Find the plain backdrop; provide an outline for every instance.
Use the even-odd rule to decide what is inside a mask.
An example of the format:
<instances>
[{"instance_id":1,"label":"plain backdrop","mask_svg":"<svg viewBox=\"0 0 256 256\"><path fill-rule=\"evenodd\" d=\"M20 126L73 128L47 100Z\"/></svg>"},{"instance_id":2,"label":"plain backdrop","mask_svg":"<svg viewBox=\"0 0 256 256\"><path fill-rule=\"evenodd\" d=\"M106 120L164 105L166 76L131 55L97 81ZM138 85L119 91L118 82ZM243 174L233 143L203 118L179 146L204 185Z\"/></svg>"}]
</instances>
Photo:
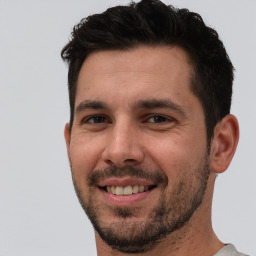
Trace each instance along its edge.
<instances>
[{"instance_id":1,"label":"plain backdrop","mask_svg":"<svg viewBox=\"0 0 256 256\"><path fill-rule=\"evenodd\" d=\"M60 58L60 51L67 42L72 28L80 19L94 13L102 12L108 7L118 4L127 4L129 0L99 0L95 1L79 0L0 0L0 256L75 256L96 255L93 229L81 208L74 192L66 152L63 134L63 128L69 117L67 86L67 68ZM213 203L213 225L217 234L223 242L231 242L241 251L256 256L256 206L255 202L256 190L255 182L256 178L255 148L256 138L256 89L255 82L256 64L256 0L242 0L172 0L164 1L177 7L186 7L201 14L206 23L217 30L236 69L235 76L232 112L238 117L240 124L240 141L237 152L229 169L217 178Z\"/></svg>"}]
</instances>

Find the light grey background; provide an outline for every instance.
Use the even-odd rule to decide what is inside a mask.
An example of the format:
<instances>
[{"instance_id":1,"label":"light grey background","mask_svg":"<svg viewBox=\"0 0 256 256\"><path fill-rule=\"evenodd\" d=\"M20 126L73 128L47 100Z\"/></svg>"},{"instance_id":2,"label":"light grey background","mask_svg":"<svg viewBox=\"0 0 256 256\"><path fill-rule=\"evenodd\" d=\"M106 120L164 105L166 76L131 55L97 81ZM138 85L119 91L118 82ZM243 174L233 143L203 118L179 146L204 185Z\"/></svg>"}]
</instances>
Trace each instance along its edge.
<instances>
[{"instance_id":1,"label":"light grey background","mask_svg":"<svg viewBox=\"0 0 256 256\"><path fill-rule=\"evenodd\" d=\"M0 0L0 256L69 256L96 255L93 230L78 202L73 189L69 167L66 155L63 133L64 124L68 120L69 114L67 88L67 69L60 59L60 51L67 41L73 25L87 15L102 11L111 5L128 3L128 0L100 0L94 1L72 0ZM177 7L186 7L201 14L208 25L213 26L219 33L236 68L232 113L236 114L240 122L241 134L238 150L228 171L217 178L213 207L213 224L216 232L222 241L234 243L238 249L252 255L256 255L256 207L255 203L256 189L255 183L256 177L255 151L256 135L255 68L256 50L256 0L192 0L174 0L166 2Z\"/></svg>"}]
</instances>

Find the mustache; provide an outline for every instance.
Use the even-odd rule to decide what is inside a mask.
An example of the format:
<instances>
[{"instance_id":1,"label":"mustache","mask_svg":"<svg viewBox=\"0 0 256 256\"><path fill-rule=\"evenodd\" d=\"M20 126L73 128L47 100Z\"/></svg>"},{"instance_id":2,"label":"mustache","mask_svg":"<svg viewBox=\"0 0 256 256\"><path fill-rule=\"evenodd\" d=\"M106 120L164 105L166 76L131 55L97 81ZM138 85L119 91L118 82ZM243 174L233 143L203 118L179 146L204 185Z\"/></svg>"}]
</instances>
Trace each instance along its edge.
<instances>
[{"instance_id":1,"label":"mustache","mask_svg":"<svg viewBox=\"0 0 256 256\"><path fill-rule=\"evenodd\" d=\"M102 170L95 170L89 175L88 180L88 185L90 186L94 186L98 184L106 179L115 177L116 178L121 178L129 176L128 177L145 179L155 184L163 183L167 185L168 179L164 172L159 170L155 171L150 171L143 168L128 166L124 168L119 168L114 166L110 166Z\"/></svg>"}]
</instances>

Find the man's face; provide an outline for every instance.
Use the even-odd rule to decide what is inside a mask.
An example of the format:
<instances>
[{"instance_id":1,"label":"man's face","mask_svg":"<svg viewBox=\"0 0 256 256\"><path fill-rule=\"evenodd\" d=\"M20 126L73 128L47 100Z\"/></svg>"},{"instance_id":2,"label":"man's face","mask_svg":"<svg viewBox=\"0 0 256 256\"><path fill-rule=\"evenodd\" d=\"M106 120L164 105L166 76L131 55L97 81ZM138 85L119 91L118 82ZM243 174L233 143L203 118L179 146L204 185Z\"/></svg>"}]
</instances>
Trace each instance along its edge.
<instances>
[{"instance_id":1,"label":"man's face","mask_svg":"<svg viewBox=\"0 0 256 256\"><path fill-rule=\"evenodd\" d=\"M123 252L142 252L150 249L160 240L186 223L197 209L203 198L209 174L206 133L203 110L199 101L191 92L190 85L193 74L193 70L186 52L177 47L141 47L127 51L104 51L91 54L85 61L79 74L77 92L75 102L75 110L74 121L70 137L66 131L66 137L74 184L80 201L98 233L112 247Z\"/></svg>"}]
</instances>

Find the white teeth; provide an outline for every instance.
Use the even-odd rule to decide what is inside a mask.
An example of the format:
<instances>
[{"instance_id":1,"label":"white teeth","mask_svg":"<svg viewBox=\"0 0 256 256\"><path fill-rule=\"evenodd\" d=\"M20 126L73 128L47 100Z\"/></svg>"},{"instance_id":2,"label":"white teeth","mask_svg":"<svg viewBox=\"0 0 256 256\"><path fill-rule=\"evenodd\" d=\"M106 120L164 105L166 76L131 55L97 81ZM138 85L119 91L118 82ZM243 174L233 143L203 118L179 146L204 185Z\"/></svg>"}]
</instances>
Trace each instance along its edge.
<instances>
[{"instance_id":1,"label":"white teeth","mask_svg":"<svg viewBox=\"0 0 256 256\"><path fill-rule=\"evenodd\" d=\"M139 192L144 192L144 186L140 185L139 188Z\"/></svg>"},{"instance_id":2,"label":"white teeth","mask_svg":"<svg viewBox=\"0 0 256 256\"><path fill-rule=\"evenodd\" d=\"M138 193L139 191L139 187L140 186L137 185L133 186L132 192L134 193Z\"/></svg>"},{"instance_id":3,"label":"white teeth","mask_svg":"<svg viewBox=\"0 0 256 256\"><path fill-rule=\"evenodd\" d=\"M124 193L123 194L124 190L123 187L117 186L115 192L116 195L123 195Z\"/></svg>"},{"instance_id":4,"label":"white teeth","mask_svg":"<svg viewBox=\"0 0 256 256\"><path fill-rule=\"evenodd\" d=\"M111 186L111 193L114 194L116 193L116 187L115 186Z\"/></svg>"},{"instance_id":5,"label":"white teeth","mask_svg":"<svg viewBox=\"0 0 256 256\"><path fill-rule=\"evenodd\" d=\"M149 190L149 186L137 185L132 186L130 185L124 187L120 186L112 186L108 185L106 189L107 189L107 192L112 194L121 196L126 195L130 195L138 193L141 193Z\"/></svg>"},{"instance_id":6,"label":"white teeth","mask_svg":"<svg viewBox=\"0 0 256 256\"><path fill-rule=\"evenodd\" d=\"M125 188L124 186L123 194L126 195L131 195L133 193L132 188L131 186L126 186Z\"/></svg>"}]
</instances>

